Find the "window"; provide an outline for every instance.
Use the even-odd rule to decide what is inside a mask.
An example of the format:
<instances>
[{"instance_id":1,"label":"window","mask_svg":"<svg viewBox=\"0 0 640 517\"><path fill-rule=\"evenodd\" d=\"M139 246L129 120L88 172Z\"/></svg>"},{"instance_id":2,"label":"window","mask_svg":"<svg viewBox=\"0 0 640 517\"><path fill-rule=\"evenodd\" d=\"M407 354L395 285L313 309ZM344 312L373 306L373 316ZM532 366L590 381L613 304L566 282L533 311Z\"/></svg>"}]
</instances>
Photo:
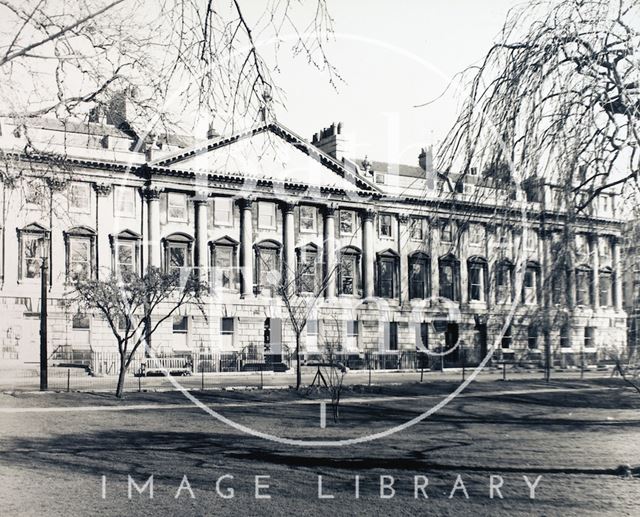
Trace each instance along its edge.
<instances>
[{"instance_id":1,"label":"window","mask_svg":"<svg viewBox=\"0 0 640 517\"><path fill-rule=\"evenodd\" d=\"M501 348L504 349L508 349L511 347L512 341L512 329L510 325L504 330L504 334L502 335L501 344Z\"/></svg>"},{"instance_id":2,"label":"window","mask_svg":"<svg viewBox=\"0 0 640 517\"><path fill-rule=\"evenodd\" d=\"M227 198L219 197L214 200L214 224L217 226L233 226L233 202L232 198Z\"/></svg>"},{"instance_id":3,"label":"window","mask_svg":"<svg viewBox=\"0 0 640 517\"><path fill-rule=\"evenodd\" d=\"M355 232L356 227L355 216L356 216L355 212L346 210L340 210L339 214L340 236L352 236Z\"/></svg>"},{"instance_id":4,"label":"window","mask_svg":"<svg viewBox=\"0 0 640 517\"><path fill-rule=\"evenodd\" d=\"M551 280L552 296L552 304L560 304L564 302L565 298L566 290L565 285L566 285L564 269L560 268L552 272Z\"/></svg>"},{"instance_id":5,"label":"window","mask_svg":"<svg viewBox=\"0 0 640 517\"><path fill-rule=\"evenodd\" d=\"M595 347L595 328L593 327L585 327L584 330L584 347L585 349L589 349Z\"/></svg>"},{"instance_id":6,"label":"window","mask_svg":"<svg viewBox=\"0 0 640 517\"><path fill-rule=\"evenodd\" d=\"M469 301L485 301L486 297L486 286L487 264L483 258L477 257L472 257L468 263L469 289Z\"/></svg>"},{"instance_id":7,"label":"window","mask_svg":"<svg viewBox=\"0 0 640 517\"><path fill-rule=\"evenodd\" d=\"M497 264L496 275L496 303L507 303L512 301L513 293L513 264L506 261Z\"/></svg>"},{"instance_id":8,"label":"window","mask_svg":"<svg viewBox=\"0 0 640 517\"><path fill-rule=\"evenodd\" d=\"M173 192L167 193L167 215L168 221L179 222L187 222L187 199L185 194Z\"/></svg>"},{"instance_id":9,"label":"window","mask_svg":"<svg viewBox=\"0 0 640 517\"><path fill-rule=\"evenodd\" d=\"M395 298L397 295L397 287L398 285L397 270L398 257L389 251L378 255L378 296L385 298Z\"/></svg>"},{"instance_id":10,"label":"window","mask_svg":"<svg viewBox=\"0 0 640 517\"><path fill-rule=\"evenodd\" d=\"M538 235L536 231L532 229L527 229L526 234L527 234L526 241L526 250L530 253L536 253L538 249Z\"/></svg>"},{"instance_id":11,"label":"window","mask_svg":"<svg viewBox=\"0 0 640 517\"><path fill-rule=\"evenodd\" d=\"M338 293L344 295L357 295L359 291L359 271L360 253L354 248L347 248L341 252L337 278L338 280Z\"/></svg>"},{"instance_id":12,"label":"window","mask_svg":"<svg viewBox=\"0 0 640 517\"><path fill-rule=\"evenodd\" d=\"M600 209L602 214L605 215L610 215L611 211L611 197L608 195L602 194L598 197L600 197Z\"/></svg>"},{"instance_id":13,"label":"window","mask_svg":"<svg viewBox=\"0 0 640 517\"><path fill-rule=\"evenodd\" d=\"M40 278L41 270L41 263L42 257L46 250L48 234L44 232L41 233L21 232L20 239L22 253L21 262L21 279L31 279Z\"/></svg>"},{"instance_id":14,"label":"window","mask_svg":"<svg viewBox=\"0 0 640 517\"><path fill-rule=\"evenodd\" d=\"M85 279L92 276L92 242L89 238L83 237L69 237L68 250L68 262L67 277L75 279L80 278Z\"/></svg>"},{"instance_id":15,"label":"window","mask_svg":"<svg viewBox=\"0 0 640 517\"><path fill-rule=\"evenodd\" d=\"M528 348L534 350L538 348L538 327L535 325L529 325L528 329L527 338Z\"/></svg>"},{"instance_id":16,"label":"window","mask_svg":"<svg viewBox=\"0 0 640 517\"><path fill-rule=\"evenodd\" d=\"M421 253L417 253L409 257L409 295L410 299L427 299L430 295L430 285L429 281L430 271L430 261L428 255Z\"/></svg>"},{"instance_id":17,"label":"window","mask_svg":"<svg viewBox=\"0 0 640 517\"><path fill-rule=\"evenodd\" d=\"M317 260L317 247L311 245L298 250L298 272L297 276L299 285L298 286L299 292L304 293L315 293L317 288L318 265Z\"/></svg>"},{"instance_id":18,"label":"window","mask_svg":"<svg viewBox=\"0 0 640 517\"><path fill-rule=\"evenodd\" d=\"M47 205L47 188L45 183L42 179L36 178L31 178L23 180L23 187L25 199L25 204L27 209L40 210L45 209Z\"/></svg>"},{"instance_id":19,"label":"window","mask_svg":"<svg viewBox=\"0 0 640 517\"><path fill-rule=\"evenodd\" d=\"M307 331L307 335L310 336L317 336L318 334L318 320L308 320L306 325Z\"/></svg>"},{"instance_id":20,"label":"window","mask_svg":"<svg viewBox=\"0 0 640 517\"><path fill-rule=\"evenodd\" d=\"M89 183L81 183L75 182L70 184L68 193L69 209L70 212L90 214L90 191L91 187Z\"/></svg>"},{"instance_id":21,"label":"window","mask_svg":"<svg viewBox=\"0 0 640 517\"><path fill-rule=\"evenodd\" d=\"M485 236L484 227L479 224L471 224L469 228L469 241L472 246L481 246L484 244Z\"/></svg>"},{"instance_id":22,"label":"window","mask_svg":"<svg viewBox=\"0 0 640 517\"><path fill-rule=\"evenodd\" d=\"M280 244L274 241L265 241L256 246L256 265L257 273L256 277L258 281L258 292L271 296L275 295L280 285L281 276L280 271Z\"/></svg>"},{"instance_id":23,"label":"window","mask_svg":"<svg viewBox=\"0 0 640 517\"><path fill-rule=\"evenodd\" d=\"M300 232L305 233L317 233L317 210L315 207L305 206L300 206L299 212Z\"/></svg>"},{"instance_id":24,"label":"window","mask_svg":"<svg viewBox=\"0 0 640 517\"><path fill-rule=\"evenodd\" d=\"M132 241L119 241L116 245L116 271L121 274L128 273L135 273L137 269L136 267L135 252L136 244Z\"/></svg>"},{"instance_id":25,"label":"window","mask_svg":"<svg viewBox=\"0 0 640 517\"><path fill-rule=\"evenodd\" d=\"M560 334L560 344L561 348L567 348L571 347L570 338L570 329L569 325L565 324L561 327Z\"/></svg>"},{"instance_id":26,"label":"window","mask_svg":"<svg viewBox=\"0 0 640 517\"><path fill-rule=\"evenodd\" d=\"M233 348L234 335L235 325L235 321L233 317L222 317L220 320L220 324L221 346L223 350L232 350Z\"/></svg>"},{"instance_id":27,"label":"window","mask_svg":"<svg viewBox=\"0 0 640 517\"><path fill-rule=\"evenodd\" d=\"M583 266L576 269L576 304L588 306L592 303L591 297L592 275L592 271L587 267Z\"/></svg>"},{"instance_id":28,"label":"window","mask_svg":"<svg viewBox=\"0 0 640 517\"><path fill-rule=\"evenodd\" d=\"M135 201L135 191L133 187L117 186L114 189L114 211L116 216L127 217L135 217L135 210L136 206Z\"/></svg>"},{"instance_id":29,"label":"window","mask_svg":"<svg viewBox=\"0 0 640 517\"><path fill-rule=\"evenodd\" d=\"M165 271L171 273L177 272L180 273L191 266L191 247L193 239L189 235L181 233L175 233L164 238L165 250Z\"/></svg>"},{"instance_id":30,"label":"window","mask_svg":"<svg viewBox=\"0 0 640 517\"><path fill-rule=\"evenodd\" d=\"M612 251L610 242L608 238L600 239L598 250L599 248L599 259L602 264L610 264L612 260Z\"/></svg>"},{"instance_id":31,"label":"window","mask_svg":"<svg viewBox=\"0 0 640 517\"><path fill-rule=\"evenodd\" d=\"M393 217L389 214L380 214L379 219L379 233L380 237L389 238L393 238Z\"/></svg>"},{"instance_id":32,"label":"window","mask_svg":"<svg viewBox=\"0 0 640 517\"><path fill-rule=\"evenodd\" d=\"M384 322L384 341L385 349L392 351L398 350L398 322Z\"/></svg>"},{"instance_id":33,"label":"window","mask_svg":"<svg viewBox=\"0 0 640 517\"><path fill-rule=\"evenodd\" d=\"M358 336L359 334L358 325L358 321L356 320L347 320L346 323L346 336L349 338L353 338Z\"/></svg>"},{"instance_id":34,"label":"window","mask_svg":"<svg viewBox=\"0 0 640 517\"><path fill-rule=\"evenodd\" d=\"M587 260L589 253L589 245L588 240L586 235L582 234L578 234L576 237L576 250L577 260Z\"/></svg>"},{"instance_id":35,"label":"window","mask_svg":"<svg viewBox=\"0 0 640 517\"><path fill-rule=\"evenodd\" d=\"M173 315L173 333L188 333L188 316Z\"/></svg>"},{"instance_id":36,"label":"window","mask_svg":"<svg viewBox=\"0 0 640 517\"><path fill-rule=\"evenodd\" d=\"M525 269L523 281L523 303L529 305L533 305L537 303L537 285L539 266L532 264L528 264Z\"/></svg>"},{"instance_id":37,"label":"window","mask_svg":"<svg viewBox=\"0 0 640 517\"><path fill-rule=\"evenodd\" d=\"M72 328L75 330L86 330L90 329L90 319L88 315L79 312L73 315L72 322Z\"/></svg>"},{"instance_id":38,"label":"window","mask_svg":"<svg viewBox=\"0 0 640 517\"><path fill-rule=\"evenodd\" d=\"M453 228L451 223L445 223L441 226L440 231L440 238L441 242L446 243L452 243L453 241Z\"/></svg>"},{"instance_id":39,"label":"window","mask_svg":"<svg viewBox=\"0 0 640 517\"><path fill-rule=\"evenodd\" d=\"M258 203L258 228L264 230L276 230L276 204L269 202L262 202L262 201Z\"/></svg>"},{"instance_id":40,"label":"window","mask_svg":"<svg viewBox=\"0 0 640 517\"><path fill-rule=\"evenodd\" d=\"M459 301L460 297L459 280L459 262L452 256L446 256L448 257L441 258L439 264L440 296L453 301Z\"/></svg>"},{"instance_id":41,"label":"window","mask_svg":"<svg viewBox=\"0 0 640 517\"><path fill-rule=\"evenodd\" d=\"M418 241L424 241L424 219L420 218L410 218L410 226L409 230L410 234L410 239Z\"/></svg>"},{"instance_id":42,"label":"window","mask_svg":"<svg viewBox=\"0 0 640 517\"><path fill-rule=\"evenodd\" d=\"M234 318L230 317L222 317L221 320L221 335L232 335L234 332Z\"/></svg>"},{"instance_id":43,"label":"window","mask_svg":"<svg viewBox=\"0 0 640 517\"><path fill-rule=\"evenodd\" d=\"M428 347L429 339L429 322L421 322L418 328L418 332L416 336L417 340L417 347L416 347L418 351L423 351L423 349L428 350L429 346Z\"/></svg>"},{"instance_id":44,"label":"window","mask_svg":"<svg viewBox=\"0 0 640 517\"><path fill-rule=\"evenodd\" d=\"M602 307L608 307L612 306L612 272L607 268L599 272L599 305Z\"/></svg>"},{"instance_id":45,"label":"window","mask_svg":"<svg viewBox=\"0 0 640 517\"><path fill-rule=\"evenodd\" d=\"M235 272L235 258L234 260L235 250L233 246L221 245L215 245L213 249L213 259L212 261L214 265L213 272L213 284L215 288L229 290L236 289Z\"/></svg>"},{"instance_id":46,"label":"window","mask_svg":"<svg viewBox=\"0 0 640 517\"><path fill-rule=\"evenodd\" d=\"M88 315L77 312L72 318L72 331L73 349L87 349L91 347L90 338L90 318Z\"/></svg>"},{"instance_id":47,"label":"window","mask_svg":"<svg viewBox=\"0 0 640 517\"><path fill-rule=\"evenodd\" d=\"M385 182L385 178L384 174L379 172L375 172L375 183L380 184L384 184Z\"/></svg>"}]
</instances>

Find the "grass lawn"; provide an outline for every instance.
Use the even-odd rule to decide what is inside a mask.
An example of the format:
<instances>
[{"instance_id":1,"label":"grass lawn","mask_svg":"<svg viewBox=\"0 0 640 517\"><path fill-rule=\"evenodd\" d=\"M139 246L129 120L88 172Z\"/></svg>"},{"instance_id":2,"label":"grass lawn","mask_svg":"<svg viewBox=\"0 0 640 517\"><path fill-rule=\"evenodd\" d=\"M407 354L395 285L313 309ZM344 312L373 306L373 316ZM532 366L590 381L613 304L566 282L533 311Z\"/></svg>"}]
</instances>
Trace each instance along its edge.
<instances>
[{"instance_id":1,"label":"grass lawn","mask_svg":"<svg viewBox=\"0 0 640 517\"><path fill-rule=\"evenodd\" d=\"M0 395L0 515L420 515L640 515L640 477L624 477L615 470L622 464L640 465L640 397L615 379L578 382L486 381L472 384L469 390L435 415L410 428L378 441L339 447L302 447L277 443L241 433L192 406L178 393L132 393L122 402L107 394L76 393ZM286 390L198 392L201 400L232 420L262 432L304 440L336 440L358 437L400 424L420 414L456 387L455 383L433 382L379 387L351 387L345 391L340 423L334 424L328 413L326 429L319 427L319 394ZM127 475L140 484L154 474L154 498L134 493L130 501L127 496ZM394 498L380 498L380 476L393 476ZM501 498L489 499L489 476L502 476ZM414 497L415 475L421 485L428 477L427 499ZM272 499L255 499L255 476L271 476L258 480ZM8 408L69 408L63 411L10 412ZM216 480L225 475L219 487L223 495L232 486L235 497L226 500L216 492ZM195 498L185 488L176 500L175 494L186 474ZM335 496L330 499L318 499L318 476L323 476L324 493ZM532 483L541 476L532 501L524 476ZM459 485L452 498L448 498L459 475L469 499ZM109 411L73 410L79 407L110 407ZM359 476L359 499L355 498L355 476ZM102 499L102 475L106 480L106 497Z\"/></svg>"}]
</instances>

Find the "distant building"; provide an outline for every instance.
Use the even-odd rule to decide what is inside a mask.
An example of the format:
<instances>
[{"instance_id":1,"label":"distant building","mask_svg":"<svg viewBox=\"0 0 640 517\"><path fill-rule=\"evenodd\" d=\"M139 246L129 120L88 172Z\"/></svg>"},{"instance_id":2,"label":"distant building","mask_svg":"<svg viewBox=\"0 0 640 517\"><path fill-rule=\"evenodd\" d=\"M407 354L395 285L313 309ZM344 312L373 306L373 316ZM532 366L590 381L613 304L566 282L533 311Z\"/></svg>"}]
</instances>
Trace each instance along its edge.
<instances>
[{"instance_id":1,"label":"distant building","mask_svg":"<svg viewBox=\"0 0 640 517\"><path fill-rule=\"evenodd\" d=\"M595 207L575 220L576 251L571 268L558 272L551 264L562 241L564 215L555 186L530 182L521 194L473 169L461 176L435 174L431 148L423 149L416 165L389 164L351 155L341 123L315 134L310 143L275 121L233 135L219 136L212 131L208 140L196 143L175 137L150 137L141 142L132 128L94 113L93 122L67 125L45 119L29 120L28 137L48 152L25 156L26 132L10 120L1 122L0 147L17 179L1 184L0 338L4 365L38 361L40 258L43 243L50 243L49 346L53 358L116 350L112 334L99 314L83 314L63 303L73 274L106 277L112 269L142 271L149 265L165 268L200 268L212 284L207 323L198 313L184 312L166 324L152 341L158 354L187 354L195 352L241 354L248 350L280 356L294 349L293 335L277 292L278 276L308 263L317 264L316 272L297 286L303 296L329 272L333 274L306 328L302 352L308 357L321 352L326 341L339 339L342 353L358 356L367 352L378 358L377 367L395 367L421 347L446 353L443 366L458 365L462 359L456 343L462 339L466 363L479 363L498 337L496 357L538 361L543 359L543 334L548 326L555 360L564 364L595 358L606 346L625 346L627 317L623 309L620 257L621 222L616 218L616 196L600 195Z\"/></svg>"}]
</instances>

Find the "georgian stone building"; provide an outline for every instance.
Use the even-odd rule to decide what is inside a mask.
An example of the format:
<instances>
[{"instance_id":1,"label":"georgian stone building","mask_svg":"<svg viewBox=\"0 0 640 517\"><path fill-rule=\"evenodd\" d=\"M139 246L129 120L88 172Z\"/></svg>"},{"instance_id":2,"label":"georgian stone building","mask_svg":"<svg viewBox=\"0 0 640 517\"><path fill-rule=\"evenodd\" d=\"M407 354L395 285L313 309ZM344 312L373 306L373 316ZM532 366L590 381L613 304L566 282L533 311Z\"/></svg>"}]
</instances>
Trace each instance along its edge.
<instances>
[{"instance_id":1,"label":"georgian stone building","mask_svg":"<svg viewBox=\"0 0 640 517\"><path fill-rule=\"evenodd\" d=\"M473 169L463 177L444 177L433 172L430 149L423 150L415 166L383 163L351 156L342 124L327 127L307 141L274 121L228 137L212 134L204 143L171 137L140 140L130 127L118 128L101 121L62 125L52 120L32 120L26 129L4 119L0 127L0 146L12 174L2 184L0 323L3 362L17 365L38 361L38 332L40 305L40 257L44 252L49 260L49 348L54 355L76 351L114 351L114 338L99 314L83 314L63 303L74 273L106 278L112 270L143 271L147 265L169 268L197 268L211 283L206 322L196 311L183 310L154 337L155 352L167 354L262 351L280 355L294 348L294 337L278 291L278 283L294 281L301 297L324 286L303 334L303 352L308 356L321 351L326 344L339 342L341 352L356 355L366 352L387 357L413 354L420 345L435 351L459 347L445 357L445 365L457 364L464 349L466 362L479 362L495 344L499 357L539 360L543 355L543 334L548 331L555 359L568 363L585 353L592 357L605 346L623 346L626 341L620 270L620 223L616 218L616 196L600 195L592 209L572 222L576 243L566 244L565 215L553 185L523 181L524 189L500 186ZM570 268L553 266L558 250L574 250ZM25 155L27 137L39 151Z\"/></svg>"}]
</instances>

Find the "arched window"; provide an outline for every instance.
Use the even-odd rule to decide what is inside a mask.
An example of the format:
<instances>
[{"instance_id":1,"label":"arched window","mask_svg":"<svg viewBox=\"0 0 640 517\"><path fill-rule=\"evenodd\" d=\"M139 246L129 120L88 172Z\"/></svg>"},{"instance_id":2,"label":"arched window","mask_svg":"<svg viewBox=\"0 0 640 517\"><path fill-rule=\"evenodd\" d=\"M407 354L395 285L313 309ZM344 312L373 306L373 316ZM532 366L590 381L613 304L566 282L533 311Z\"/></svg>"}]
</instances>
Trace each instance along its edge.
<instances>
[{"instance_id":1,"label":"arched window","mask_svg":"<svg viewBox=\"0 0 640 517\"><path fill-rule=\"evenodd\" d=\"M237 260L237 250L238 242L227 236L224 237L210 243L211 253L211 276L210 281L214 289L231 290L237 290L238 287L237 282L236 268Z\"/></svg>"},{"instance_id":2,"label":"arched window","mask_svg":"<svg viewBox=\"0 0 640 517\"><path fill-rule=\"evenodd\" d=\"M361 253L358 248L352 246L348 246L341 249L339 253L339 259L337 275L338 289L338 294L343 295L360 295L360 261Z\"/></svg>"},{"instance_id":3,"label":"arched window","mask_svg":"<svg viewBox=\"0 0 640 517\"><path fill-rule=\"evenodd\" d=\"M40 277L41 271L42 258L48 258L50 251L49 247L50 231L43 226L37 223L32 223L23 228L18 230L19 248L20 259L19 264L19 278L22 280L36 279Z\"/></svg>"},{"instance_id":4,"label":"arched window","mask_svg":"<svg viewBox=\"0 0 640 517\"><path fill-rule=\"evenodd\" d=\"M592 289L593 273L590 267L584 265L580 265L575 269L576 292L576 304L581 305L588 306L592 304Z\"/></svg>"},{"instance_id":5,"label":"arched window","mask_svg":"<svg viewBox=\"0 0 640 517\"><path fill-rule=\"evenodd\" d=\"M422 252L417 252L409 256L409 299L425 299L429 298L431 289L430 282L430 259L428 255Z\"/></svg>"},{"instance_id":6,"label":"arched window","mask_svg":"<svg viewBox=\"0 0 640 517\"><path fill-rule=\"evenodd\" d=\"M439 259L439 295L453 301L460 301L460 271L459 262L455 256L449 254Z\"/></svg>"},{"instance_id":7,"label":"arched window","mask_svg":"<svg viewBox=\"0 0 640 517\"><path fill-rule=\"evenodd\" d=\"M164 268L166 272L179 272L192 266L191 251L193 239L190 235L183 233L174 233L164 238L163 241L165 254L164 261Z\"/></svg>"},{"instance_id":8,"label":"arched window","mask_svg":"<svg viewBox=\"0 0 640 517\"><path fill-rule=\"evenodd\" d=\"M600 269L599 274L599 305L602 307L611 307L612 305L613 277L611 268L606 268Z\"/></svg>"},{"instance_id":9,"label":"arched window","mask_svg":"<svg viewBox=\"0 0 640 517\"><path fill-rule=\"evenodd\" d=\"M67 280L72 280L78 278L91 278L95 276L95 245L96 233L93 229L86 227L75 227L64 233L65 246L66 250L66 260L65 260Z\"/></svg>"},{"instance_id":10,"label":"arched window","mask_svg":"<svg viewBox=\"0 0 640 517\"><path fill-rule=\"evenodd\" d=\"M256 259L255 263L257 284L257 293L263 294L272 297L276 295L281 282L281 263L280 256L281 244L273 240L265 240L255 245L255 249Z\"/></svg>"},{"instance_id":11,"label":"arched window","mask_svg":"<svg viewBox=\"0 0 640 517\"><path fill-rule=\"evenodd\" d=\"M522 293L522 300L525 305L534 305L538 303L539 279L540 265L536 262L529 262L526 266L524 273Z\"/></svg>"},{"instance_id":12,"label":"arched window","mask_svg":"<svg viewBox=\"0 0 640 517\"><path fill-rule=\"evenodd\" d=\"M482 302L486 301L487 281L487 261L482 257L474 256L468 259L468 282L469 300Z\"/></svg>"},{"instance_id":13,"label":"arched window","mask_svg":"<svg viewBox=\"0 0 640 517\"><path fill-rule=\"evenodd\" d=\"M297 274L296 272L297 288L299 293L315 293L318 288L320 274L318 258L318 246L312 243L310 243L302 247L297 248Z\"/></svg>"},{"instance_id":14,"label":"arched window","mask_svg":"<svg viewBox=\"0 0 640 517\"><path fill-rule=\"evenodd\" d=\"M137 233L131 230L125 230L117 234L110 235L110 239L112 248L112 269L115 273L120 275L126 273L130 273L139 274L140 270L140 246L141 236Z\"/></svg>"},{"instance_id":15,"label":"arched window","mask_svg":"<svg viewBox=\"0 0 640 517\"><path fill-rule=\"evenodd\" d=\"M513 285L514 266L512 262L508 260L503 260L496 264L496 303L510 303L513 299Z\"/></svg>"},{"instance_id":16,"label":"arched window","mask_svg":"<svg viewBox=\"0 0 640 517\"><path fill-rule=\"evenodd\" d=\"M399 255L394 251L390 249L377 254L377 289L379 297L391 299L398 297L398 269Z\"/></svg>"}]
</instances>

